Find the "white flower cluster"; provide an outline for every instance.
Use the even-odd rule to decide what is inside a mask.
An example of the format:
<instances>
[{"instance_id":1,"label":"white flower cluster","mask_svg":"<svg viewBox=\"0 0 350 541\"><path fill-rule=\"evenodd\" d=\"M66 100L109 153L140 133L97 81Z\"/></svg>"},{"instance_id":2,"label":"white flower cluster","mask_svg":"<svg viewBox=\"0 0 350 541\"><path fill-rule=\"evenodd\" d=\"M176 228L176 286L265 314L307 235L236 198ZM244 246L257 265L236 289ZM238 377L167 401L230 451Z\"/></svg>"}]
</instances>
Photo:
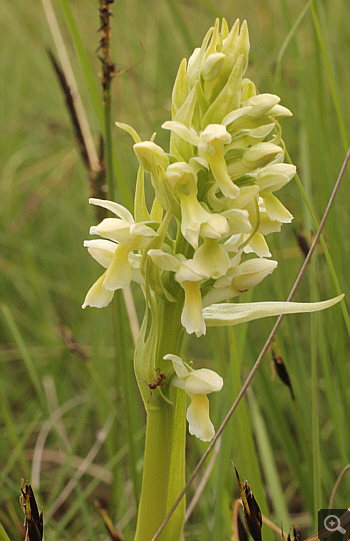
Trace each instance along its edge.
<instances>
[{"instance_id":1,"label":"white flower cluster","mask_svg":"<svg viewBox=\"0 0 350 541\"><path fill-rule=\"evenodd\" d=\"M184 59L180 65L172 93L172 119L161 126L171 132L170 153L166 152L152 141L141 141L134 129L123 124L116 124L132 135L135 142L134 149L140 165L135 198L135 218L122 206L112 202L92 199L90 203L105 207L119 217L105 219L90 232L102 236L104 240L85 241L89 252L107 270L89 290L83 306L106 306L111 300L113 292L134 280L141 284L147 283L152 290L170 300L177 301L182 287L183 308L181 321L187 332L200 336L206 332L202 308L234 297L256 285L276 268L277 262L266 258L272 257L264 236L280 230L282 224L292 220L292 216L274 194L295 175L295 166L283 163L284 157L279 119L291 115L290 111L279 104L280 97L269 94L258 94L253 82L244 77L248 62L249 44L247 25L236 22L230 32L225 19L220 26L218 19L204 39L201 47L195 50L188 62ZM151 213L147 210L144 193L144 172L150 173L155 199ZM175 240L170 239L169 214L175 217L178 229ZM150 258L153 271L146 274L145 256Z\"/></svg>"}]
</instances>

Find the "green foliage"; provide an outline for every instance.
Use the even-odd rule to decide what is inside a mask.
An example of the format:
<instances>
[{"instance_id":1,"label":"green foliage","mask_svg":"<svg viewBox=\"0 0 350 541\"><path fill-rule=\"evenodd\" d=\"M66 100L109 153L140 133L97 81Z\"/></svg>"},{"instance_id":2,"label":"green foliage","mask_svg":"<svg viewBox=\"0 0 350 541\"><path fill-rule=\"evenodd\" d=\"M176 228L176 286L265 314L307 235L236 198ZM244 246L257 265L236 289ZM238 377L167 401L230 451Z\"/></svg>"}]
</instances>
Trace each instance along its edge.
<instances>
[{"instance_id":1,"label":"green foliage","mask_svg":"<svg viewBox=\"0 0 350 541\"><path fill-rule=\"evenodd\" d=\"M3 541L10 541L10 539L6 533L2 525L0 523L0 540Z\"/></svg>"},{"instance_id":2,"label":"green foliage","mask_svg":"<svg viewBox=\"0 0 350 541\"><path fill-rule=\"evenodd\" d=\"M82 247L94 214L87 204L89 193L88 175L81 161L61 92L44 48L48 46L55 50L41 4L4 2L2 6L1 120L0 243L0 336L0 424L2 436L0 450L0 520L11 539L17 539L23 517L18 501L22 476L34 487L38 505L44 507L44 530L47 541L105 539L104 525L92 502L97 499L108 506L109 515L127 540L133 539L136 512L133 491L138 487L142 469L144 409L131 373L134 346L121 294L117 305L103 310L80 310L86 292L100 272ZM119 70L133 69L115 76L112 86L112 120L134 125L143 140L158 132L156 142L166 145L169 134L159 126L170 117L170 93L179 63L202 38L217 11L231 23L238 17L248 20L252 51L247 76L255 81L260 92L276 93L295 116L283 124L284 138L316 221L321 217L342 164L349 138L350 112L348 104L350 46L347 36L350 7L346 0L305 2L286 0L255 2L219 0L214 7L209 0L183 3L130 1L112 3L112 58ZM350 460L348 420L350 405L349 340L342 305L316 315L311 325L309 315L286 316L276 338L289 373L296 399L293 403L288 388L270 374L270 359L266 357L253 380L251 397L247 396L242 413L237 409L224 433L212 475L184 529L190 541L231 540L231 506L239 495L231 460L253 488L261 483L247 475L257 469L270 494L270 517L278 526L287 513L304 527L304 534L315 533L314 502L326 507L338 474ZM235 329L235 347L230 329L210 328L203 339L185 338L188 356L218 372L226 380L221 396L211 396L211 416L217 428L240 389L236 364L244 381L273 325L269 319L251 322ZM78 0L69 3L77 34L71 37L72 23L67 14L67 2L53 3L97 147L101 118L91 72L98 83L100 67L96 54L99 19L96 2ZM321 247L314 257L315 268L305 275L295 300L301 303L333 297L339 293L334 285L335 276L342 292L349 296L350 243L349 175L348 171L325 228L324 238L333 266L332 274ZM273 258L279 261L278 269L242 301L285 300L304 258L293 232L303 229L307 238L315 227L295 181L283 190L282 200L295 216L293 224L285 226L282 234L268 240ZM126 206L135 190L138 164L132 150L130 136L112 126L112 139L128 186L116 184L116 199ZM207 446L188 436L187 467L189 475ZM335 508L349 507L350 477L345 476L336 497ZM141 315L144 304L139 288L134 291L136 312ZM112 309L120 316L117 336L113 327ZM62 325L69 328L71 335L62 333ZM190 488L188 503L195 492Z\"/></svg>"}]
</instances>

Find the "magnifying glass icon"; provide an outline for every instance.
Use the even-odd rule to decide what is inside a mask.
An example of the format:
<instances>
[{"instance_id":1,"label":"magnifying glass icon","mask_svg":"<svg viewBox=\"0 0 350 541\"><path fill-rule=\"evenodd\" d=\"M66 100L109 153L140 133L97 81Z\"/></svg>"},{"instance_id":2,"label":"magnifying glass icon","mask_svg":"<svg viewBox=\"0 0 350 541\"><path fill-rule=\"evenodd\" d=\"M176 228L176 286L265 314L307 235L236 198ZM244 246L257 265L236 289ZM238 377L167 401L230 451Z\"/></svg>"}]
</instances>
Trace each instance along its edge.
<instances>
[{"instance_id":1,"label":"magnifying glass icon","mask_svg":"<svg viewBox=\"0 0 350 541\"><path fill-rule=\"evenodd\" d=\"M327 530L332 533L336 532L337 531L342 534L345 534L346 530L342 527L340 523L340 519L335 515L328 515L325 519L324 521L324 525Z\"/></svg>"}]
</instances>

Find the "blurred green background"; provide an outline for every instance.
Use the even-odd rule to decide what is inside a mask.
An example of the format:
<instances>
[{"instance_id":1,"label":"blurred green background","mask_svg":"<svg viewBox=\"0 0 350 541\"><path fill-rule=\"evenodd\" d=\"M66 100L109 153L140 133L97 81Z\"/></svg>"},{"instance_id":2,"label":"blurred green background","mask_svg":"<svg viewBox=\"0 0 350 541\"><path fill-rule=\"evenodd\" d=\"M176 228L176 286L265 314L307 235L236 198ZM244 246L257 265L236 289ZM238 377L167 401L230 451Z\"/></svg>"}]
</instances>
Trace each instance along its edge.
<instances>
[{"instance_id":1,"label":"blurred green background","mask_svg":"<svg viewBox=\"0 0 350 541\"><path fill-rule=\"evenodd\" d=\"M21 538L22 515L18 502L21 476L32 483L39 504L44 506L45 540L106 539L103 523L92 502L99 499L128 541L135 528L135 509L125 433L127 418L134 425L137 475L141 476L144 414L132 374L133 343L122 296L118 295L117 316L123 331L123 343L116 343L113 334L112 307L102 310L80 308L87 290L99 275L99 269L82 246L95 219L87 203L90 188L61 90L45 49L56 51L41 1L5 0L1 7L0 36L1 45L0 238L0 384L1 468L0 521L13 541ZM157 143L167 146L169 134L159 126L170 117L171 90L180 60L189 56L218 16L227 18L230 27L236 18L247 19L252 51L247 75L261 92L277 93L295 116L283 122L283 137L318 221L322 216L349 145L350 35L349 31L350 3L346 0L323 1L277 0L212 1L131 0L112 3L112 58L119 71L112 85L112 119L133 125L144 140L157 131ZM263 486L271 519L286 532L291 524L299 524L305 535L314 533L317 507L326 507L337 476L350 459L350 400L349 325L345 308L338 306L317 316L287 316L276 338L289 372L296 397L295 404L279 379L271 377L270 356L266 356L245 399L225 430L210 479L185 528L186 540L231 540L231 509L238 492L231 461L235 462L242 479L247 476L253 490ZM233 401L273 326L270 319L231 329L210 329L203 339L188 338L184 349L199 364L212 365L225 379L224 391L211 399L212 420L217 428ZM294 179L279 196L295 217L293 224L284 226L281 234L267 238L274 259L280 261L277 270L243 300L285 300L304 259L294 232L304 231L307 239L316 228ZM349 295L350 244L349 176L347 171L323 233L342 292ZM97 1L68 0L70 8L98 85L101 65L97 57L99 17ZM101 130L64 10L65 2L54 0L52 4L64 39L96 145ZM321 247L296 294L296 300L308 301L336 296L336 288ZM116 177L117 200L131 209L137 166L130 136L113 126L113 141L129 191L119 190L121 179ZM187 453L189 474L207 446L189 436ZM349 507L350 476L345 477L336 496L335 508ZM142 293L138 287L132 288L139 321L144 307ZM133 411L125 412L125 393L132 393ZM105 423L109 431L103 442L97 437ZM261 479L251 478L252 472L259 470ZM195 482L189 496L190 501L199 482Z\"/></svg>"}]
</instances>

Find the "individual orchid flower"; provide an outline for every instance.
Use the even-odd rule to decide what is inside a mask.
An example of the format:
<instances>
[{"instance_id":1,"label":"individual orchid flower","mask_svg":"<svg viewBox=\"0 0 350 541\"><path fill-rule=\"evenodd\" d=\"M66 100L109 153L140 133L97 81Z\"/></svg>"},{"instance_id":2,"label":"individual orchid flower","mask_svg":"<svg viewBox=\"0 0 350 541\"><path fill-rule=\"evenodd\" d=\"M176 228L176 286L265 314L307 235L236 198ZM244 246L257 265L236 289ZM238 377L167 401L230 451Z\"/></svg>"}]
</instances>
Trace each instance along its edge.
<instances>
[{"instance_id":1,"label":"individual orchid flower","mask_svg":"<svg viewBox=\"0 0 350 541\"><path fill-rule=\"evenodd\" d=\"M151 141L145 141L136 143L133 147L135 153L138 159L140 164L146 172L150 172L154 173L155 166L160 165L164 168L166 168L169 162L169 160L166 154L162 148Z\"/></svg>"},{"instance_id":2,"label":"individual orchid flower","mask_svg":"<svg viewBox=\"0 0 350 541\"><path fill-rule=\"evenodd\" d=\"M177 121L167 121L161 126L165 129L168 129L189 143L198 147L198 155L206 161L210 168L213 176L220 189L225 196L230 198L234 198L238 196L240 191L238 187L232 181L228 173L226 162L224 156L225 146L231 142L231 135L227 132L226 127L220 124L209 124L199 135L193 128L189 128Z\"/></svg>"},{"instance_id":3,"label":"individual orchid flower","mask_svg":"<svg viewBox=\"0 0 350 541\"><path fill-rule=\"evenodd\" d=\"M133 276L133 270L137 265L131 253L135 250L145 248L152 237L158 235L153 229L142 223L135 223L131 213L121 205L107 200L89 199L89 203L108 209L120 218L106 218L99 224L90 228L90 233L99 235L109 240L91 241L85 241L84 245L88 248L89 253L103 266L107 269L89 290L82 306L105 307L112 301L114 291L124 287L129 284ZM136 280L140 282L139 272Z\"/></svg>"},{"instance_id":4,"label":"individual orchid flower","mask_svg":"<svg viewBox=\"0 0 350 541\"><path fill-rule=\"evenodd\" d=\"M179 205L167 181L165 171L169 163L169 158L162 148L157 145L152 141L144 141L136 143L133 147L140 165L143 170L150 173L153 187L155 191L156 201L163 209L170 210L177 218L179 213Z\"/></svg>"},{"instance_id":5,"label":"individual orchid flower","mask_svg":"<svg viewBox=\"0 0 350 541\"><path fill-rule=\"evenodd\" d=\"M270 193L264 193L264 198L259 198L257 207L250 213L249 218L255 232L251 237L249 234L242 235L239 240L238 245L244 247L244 253L254 253L259 257L271 257L267 242L264 236L274 232L279 232L283 223L290 223L293 218L292 214L282 205L279 200ZM230 251L230 247L234 236L225 243L226 248Z\"/></svg>"},{"instance_id":6,"label":"individual orchid flower","mask_svg":"<svg viewBox=\"0 0 350 541\"><path fill-rule=\"evenodd\" d=\"M296 168L293 164L279 163L275 163L277 164L268 165L258 170L254 178L259 188L260 195L263 196L262 194L274 192L280 189L284 186L295 176L296 172Z\"/></svg>"},{"instance_id":7,"label":"individual orchid flower","mask_svg":"<svg viewBox=\"0 0 350 541\"><path fill-rule=\"evenodd\" d=\"M264 279L265 277L273 272L277 266L277 261L260 258L247 260L239 264L233 263L226 275L221 277L215 282L213 287L203 299L203 308L212 304L224 301L236 297L254 287ZM240 258L240 254L238 254L238 261Z\"/></svg>"},{"instance_id":8,"label":"individual orchid flower","mask_svg":"<svg viewBox=\"0 0 350 541\"><path fill-rule=\"evenodd\" d=\"M265 125L284 117L292 116L291 111L285 107L279 105L280 99L278 96L270 94L259 94L255 95L256 91L255 87L253 85L249 85L249 89L253 89L254 95L242 100L240 108L235 109L228 113L222 121L222 124L225 125L229 133L233 135L237 133L241 130L252 129ZM244 97L244 89L243 91L243 99Z\"/></svg>"},{"instance_id":9,"label":"individual orchid flower","mask_svg":"<svg viewBox=\"0 0 350 541\"><path fill-rule=\"evenodd\" d=\"M206 329L202 312L202 301L200 287L203 279L207 278L196 266L193 260L186 260L183 256L178 258L159 249L151 249L147 252L154 264L163 270L171 271L175 273L175 279L180 285L184 291L185 295L184 305L181 316L181 323L189 334L195 333L197 337L206 333Z\"/></svg>"},{"instance_id":10,"label":"individual orchid flower","mask_svg":"<svg viewBox=\"0 0 350 541\"><path fill-rule=\"evenodd\" d=\"M251 253L255 253L259 258L271 257L268 245L264 237L261 233L257 232L252 236L241 234L232 235L224 244L225 249L230 253L237 254L243 251L247 254Z\"/></svg>"},{"instance_id":11,"label":"individual orchid flower","mask_svg":"<svg viewBox=\"0 0 350 541\"><path fill-rule=\"evenodd\" d=\"M232 158L227 154L226 156L228 173L231 179L236 180L243 176L252 172L271 163L279 162L283 160L284 153L283 149L279 146L269 142L261 142L242 150L234 153Z\"/></svg>"},{"instance_id":12,"label":"individual orchid flower","mask_svg":"<svg viewBox=\"0 0 350 541\"><path fill-rule=\"evenodd\" d=\"M198 240L199 236L217 239L223 238L227 234L229 227L226 218L218 214L212 214L203 208L197 198L197 176L196 172L192 166L184 162L177 162L168 166L166 172L166 176L169 182L181 204L181 232L194 249L198 249Z\"/></svg>"},{"instance_id":13,"label":"individual orchid flower","mask_svg":"<svg viewBox=\"0 0 350 541\"><path fill-rule=\"evenodd\" d=\"M95 240L84 241L84 245L92 257L105 268L108 269L112 262L115 253L119 245L106 239L97 239ZM84 303L82 307L90 306L99 308L107 306L111 301L113 297L114 291L109 291L102 286L107 273L105 271L102 276L97 280L89 290L86 296ZM131 271L131 279L141 285L144 285L144 280L140 271L140 255L129 252L128 259Z\"/></svg>"},{"instance_id":14,"label":"individual orchid flower","mask_svg":"<svg viewBox=\"0 0 350 541\"><path fill-rule=\"evenodd\" d=\"M184 390L191 400L191 403L187 410L186 418L189 423L189 429L190 433L203 441L211 441L215 434L215 430L209 416L209 401L207 395L221 390L223 386L223 379L215 372L209 369L201 368L203 369L194 370L182 361L181 357L171 354L166 354L163 358L172 362L176 375L171 380L171 385Z\"/></svg>"},{"instance_id":15,"label":"individual orchid flower","mask_svg":"<svg viewBox=\"0 0 350 541\"><path fill-rule=\"evenodd\" d=\"M265 193L263 198L259 198L259 224L258 231L264 235L274 232L280 231L283 223L289 223L293 220L293 216L272 193Z\"/></svg>"},{"instance_id":16,"label":"individual orchid flower","mask_svg":"<svg viewBox=\"0 0 350 541\"><path fill-rule=\"evenodd\" d=\"M233 183L231 178L229 175L227 165L224 156L225 147L223 147L231 142L231 135L227 132L226 127L220 124L209 124L200 135L200 139L198 145L198 152L208 163L214 178L220 189L225 196L229 198L236 198L239 194L240 190L238 186Z\"/></svg>"}]
</instances>

